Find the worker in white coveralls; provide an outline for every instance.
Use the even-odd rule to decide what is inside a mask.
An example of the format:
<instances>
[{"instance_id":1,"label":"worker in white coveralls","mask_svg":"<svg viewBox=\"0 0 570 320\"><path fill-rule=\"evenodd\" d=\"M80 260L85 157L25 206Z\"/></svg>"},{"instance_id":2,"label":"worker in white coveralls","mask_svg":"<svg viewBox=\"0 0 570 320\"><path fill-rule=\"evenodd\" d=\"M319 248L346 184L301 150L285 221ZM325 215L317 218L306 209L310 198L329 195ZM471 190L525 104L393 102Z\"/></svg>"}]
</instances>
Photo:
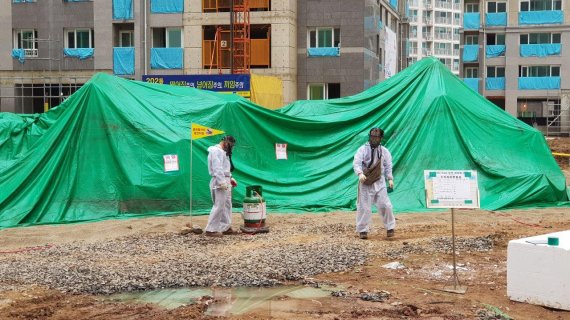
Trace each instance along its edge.
<instances>
[{"instance_id":1,"label":"worker in white coveralls","mask_svg":"<svg viewBox=\"0 0 570 320\"><path fill-rule=\"evenodd\" d=\"M206 236L219 237L225 235L238 234L231 229L232 201L231 196L233 187L237 186L237 181L230 175L233 170L233 166L231 160L232 150L236 142L233 136L228 135L223 137L220 143L208 148L208 170L211 177L210 184L210 188L213 204L205 231Z\"/></svg>"},{"instance_id":2,"label":"worker in white coveralls","mask_svg":"<svg viewBox=\"0 0 570 320\"><path fill-rule=\"evenodd\" d=\"M382 218L385 229L389 238L394 236L395 220L391 203L387 192L386 179L390 188L394 187L392 171L392 158L389 150L381 145L381 141L385 132L379 128L372 128L369 132L369 141L358 149L354 157L353 166L354 171L359 180L358 188L356 229L361 239L367 239L372 218L372 205L375 204Z\"/></svg>"}]
</instances>

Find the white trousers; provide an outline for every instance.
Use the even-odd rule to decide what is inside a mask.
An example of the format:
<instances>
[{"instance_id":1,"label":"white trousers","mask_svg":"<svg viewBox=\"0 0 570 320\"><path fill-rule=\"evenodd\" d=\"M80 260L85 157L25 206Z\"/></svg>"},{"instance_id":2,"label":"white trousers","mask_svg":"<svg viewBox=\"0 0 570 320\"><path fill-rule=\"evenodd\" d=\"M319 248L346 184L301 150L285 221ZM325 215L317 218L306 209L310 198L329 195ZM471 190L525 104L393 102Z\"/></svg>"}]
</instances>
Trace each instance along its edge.
<instances>
[{"instance_id":1,"label":"white trousers","mask_svg":"<svg viewBox=\"0 0 570 320\"><path fill-rule=\"evenodd\" d=\"M205 230L209 232L223 232L227 230L231 227L232 204L231 197L231 189L214 189L214 178L210 182L210 188L213 205L209 215L208 222Z\"/></svg>"},{"instance_id":2,"label":"white trousers","mask_svg":"<svg viewBox=\"0 0 570 320\"><path fill-rule=\"evenodd\" d=\"M372 205L375 205L382 218L383 223L386 230L394 229L396 225L391 202L388 196L385 184L376 191L373 185L365 185L359 182L356 222L356 232L369 232L372 218Z\"/></svg>"}]
</instances>

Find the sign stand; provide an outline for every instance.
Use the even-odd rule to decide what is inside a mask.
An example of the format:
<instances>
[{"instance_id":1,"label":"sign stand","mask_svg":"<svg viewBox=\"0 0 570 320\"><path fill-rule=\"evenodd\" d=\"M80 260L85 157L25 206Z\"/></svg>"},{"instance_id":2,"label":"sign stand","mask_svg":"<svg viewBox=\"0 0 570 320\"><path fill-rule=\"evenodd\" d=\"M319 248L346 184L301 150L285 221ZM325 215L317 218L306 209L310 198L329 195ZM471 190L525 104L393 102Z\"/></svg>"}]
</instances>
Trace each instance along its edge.
<instances>
[{"instance_id":1,"label":"sign stand","mask_svg":"<svg viewBox=\"0 0 570 320\"><path fill-rule=\"evenodd\" d=\"M426 206L429 208L451 208L452 240L453 272L452 285L443 287L442 291L461 294L466 293L467 287L460 285L457 273L455 237L455 208L479 208L479 196L477 180L477 172L470 170L424 170L424 176L426 195Z\"/></svg>"},{"instance_id":2,"label":"sign stand","mask_svg":"<svg viewBox=\"0 0 570 320\"><path fill-rule=\"evenodd\" d=\"M455 213L455 209L451 207L452 227L452 244L453 266L453 286L447 286L443 288L443 291L454 293L463 294L467 291L467 287L465 286L461 286L457 275L456 262L455 239L454 217Z\"/></svg>"}]
</instances>

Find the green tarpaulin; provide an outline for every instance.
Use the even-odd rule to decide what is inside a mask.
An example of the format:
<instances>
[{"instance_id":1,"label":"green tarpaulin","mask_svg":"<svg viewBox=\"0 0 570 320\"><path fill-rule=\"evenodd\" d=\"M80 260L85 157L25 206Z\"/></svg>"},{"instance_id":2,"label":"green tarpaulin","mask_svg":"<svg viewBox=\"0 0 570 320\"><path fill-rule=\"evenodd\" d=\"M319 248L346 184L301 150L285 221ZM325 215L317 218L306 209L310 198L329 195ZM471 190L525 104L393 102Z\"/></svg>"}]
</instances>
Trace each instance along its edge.
<instances>
[{"instance_id":1,"label":"green tarpaulin","mask_svg":"<svg viewBox=\"0 0 570 320\"><path fill-rule=\"evenodd\" d=\"M393 153L396 189L391 196L396 212L425 210L423 170L478 170L481 207L488 209L560 205L567 200L565 178L553 158L541 133L501 110L466 86L436 59L427 58L380 84L354 96L326 101L299 101L276 111L267 110L235 95L224 95L188 88L142 83L102 74L97 75L59 106L44 114L27 116L0 113L0 227L81 221L189 212L190 176L194 213L207 213L211 205L206 160L208 146L219 142L220 135L192 141L193 167L190 175L190 123L194 123L222 130L237 137L233 158L236 169L234 175L239 183L233 196L235 206L240 207L247 185L261 185L269 209L276 211L323 211L355 208L357 179L352 170L352 159L357 148L366 141L369 128L379 126L386 130L384 143ZM164 155L178 155L180 171L164 172ZM287 160L276 160L276 143L287 143Z\"/></svg>"}]
</instances>

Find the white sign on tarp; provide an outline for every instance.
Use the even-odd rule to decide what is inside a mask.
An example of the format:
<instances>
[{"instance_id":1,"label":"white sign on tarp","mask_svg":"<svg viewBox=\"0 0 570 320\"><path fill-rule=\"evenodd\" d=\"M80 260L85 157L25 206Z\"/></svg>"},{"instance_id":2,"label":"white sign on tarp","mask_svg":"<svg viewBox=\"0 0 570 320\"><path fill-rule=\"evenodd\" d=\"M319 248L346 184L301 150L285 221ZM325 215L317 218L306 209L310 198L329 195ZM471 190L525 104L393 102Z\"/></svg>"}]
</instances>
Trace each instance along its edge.
<instances>
[{"instance_id":1,"label":"white sign on tarp","mask_svg":"<svg viewBox=\"0 0 570 320\"><path fill-rule=\"evenodd\" d=\"M171 154L169 155L163 155L164 163L164 172L166 172L179 171L179 167L178 156L175 154Z\"/></svg>"},{"instance_id":2,"label":"white sign on tarp","mask_svg":"<svg viewBox=\"0 0 570 320\"><path fill-rule=\"evenodd\" d=\"M287 144L281 143L277 143L275 144L276 158L278 160L286 160L288 159L287 150Z\"/></svg>"},{"instance_id":3,"label":"white sign on tarp","mask_svg":"<svg viewBox=\"0 0 570 320\"><path fill-rule=\"evenodd\" d=\"M477 175L477 171L471 170L424 170L424 176L426 195L426 204L428 208L479 208L479 196Z\"/></svg>"}]
</instances>

